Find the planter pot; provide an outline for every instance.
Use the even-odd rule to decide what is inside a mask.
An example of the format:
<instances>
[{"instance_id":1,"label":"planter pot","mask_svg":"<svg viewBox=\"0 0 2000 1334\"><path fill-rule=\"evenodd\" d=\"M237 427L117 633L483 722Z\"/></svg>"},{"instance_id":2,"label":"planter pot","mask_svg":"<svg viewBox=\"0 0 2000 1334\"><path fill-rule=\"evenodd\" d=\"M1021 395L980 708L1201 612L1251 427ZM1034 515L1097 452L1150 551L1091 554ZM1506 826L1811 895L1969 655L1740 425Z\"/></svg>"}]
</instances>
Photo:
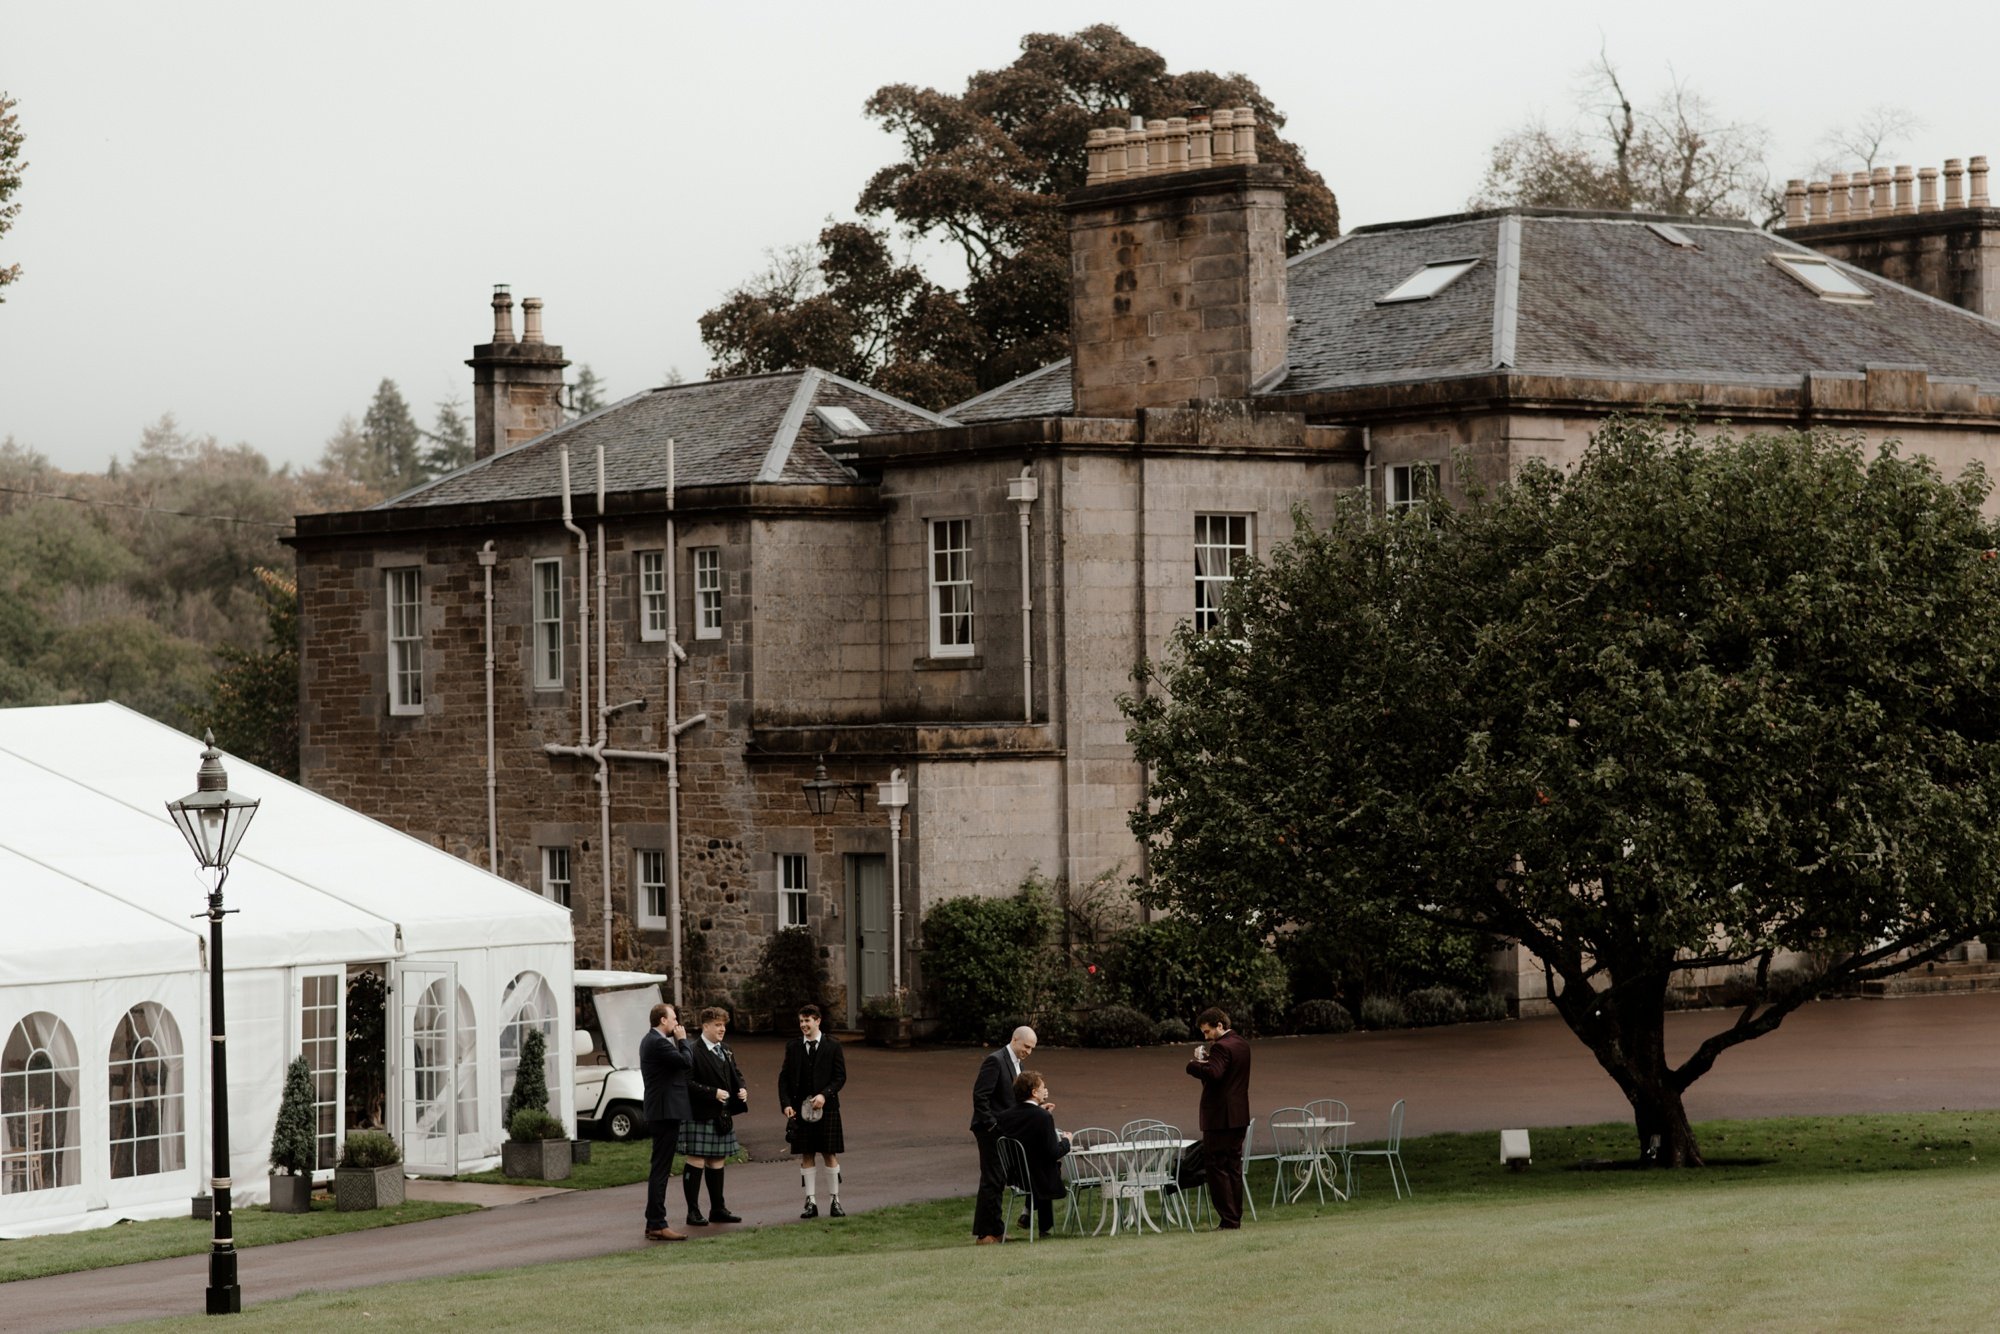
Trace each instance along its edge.
<instances>
[{"instance_id":1,"label":"planter pot","mask_svg":"<svg viewBox=\"0 0 2000 1334\"><path fill-rule=\"evenodd\" d=\"M557 1139L520 1143L509 1141L502 1144L502 1170L504 1175L517 1178L550 1181L566 1179L570 1176L573 1159L572 1140Z\"/></svg>"},{"instance_id":2,"label":"planter pot","mask_svg":"<svg viewBox=\"0 0 2000 1334\"><path fill-rule=\"evenodd\" d=\"M269 1175L270 1193L268 1209L272 1212L293 1213L310 1212L313 1189L312 1176L273 1173Z\"/></svg>"},{"instance_id":3,"label":"planter pot","mask_svg":"<svg viewBox=\"0 0 2000 1334\"><path fill-rule=\"evenodd\" d=\"M367 1210L402 1205L405 1201L405 1180L401 1163L378 1168L336 1167L334 1185L335 1207L341 1211Z\"/></svg>"},{"instance_id":4,"label":"planter pot","mask_svg":"<svg viewBox=\"0 0 2000 1334\"><path fill-rule=\"evenodd\" d=\"M574 1164L586 1165L592 1161L592 1146L590 1140L581 1138L570 1142L571 1152L571 1159Z\"/></svg>"},{"instance_id":5,"label":"planter pot","mask_svg":"<svg viewBox=\"0 0 2000 1334\"><path fill-rule=\"evenodd\" d=\"M908 1016L881 1018L863 1018L864 1038L868 1045L889 1048L910 1048L913 1040L913 1019Z\"/></svg>"}]
</instances>

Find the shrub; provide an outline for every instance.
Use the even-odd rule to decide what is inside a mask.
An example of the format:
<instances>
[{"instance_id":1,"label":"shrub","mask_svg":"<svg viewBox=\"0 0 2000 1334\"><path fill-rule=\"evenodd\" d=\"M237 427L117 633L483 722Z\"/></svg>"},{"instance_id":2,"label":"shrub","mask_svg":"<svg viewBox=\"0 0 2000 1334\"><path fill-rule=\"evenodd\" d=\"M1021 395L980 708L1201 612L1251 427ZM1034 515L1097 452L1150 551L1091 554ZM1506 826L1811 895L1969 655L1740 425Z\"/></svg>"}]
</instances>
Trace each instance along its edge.
<instances>
[{"instance_id":1,"label":"shrub","mask_svg":"<svg viewBox=\"0 0 2000 1334\"><path fill-rule=\"evenodd\" d=\"M1083 972L1071 960L1060 943L1060 917L1053 900L1053 885L1031 875L1013 898L963 897L938 902L924 917L923 973L931 1002L947 1037L982 1039L999 1030L1003 1037L1022 1022L1036 1027L1039 1035L1058 1041L1067 1028L1067 1012L1083 994Z\"/></svg>"},{"instance_id":2,"label":"shrub","mask_svg":"<svg viewBox=\"0 0 2000 1334\"><path fill-rule=\"evenodd\" d=\"M1156 1025L1150 1017L1131 1007L1113 1004L1100 1007L1084 1017L1081 1027L1081 1040L1086 1047L1102 1048L1144 1046L1154 1041Z\"/></svg>"},{"instance_id":3,"label":"shrub","mask_svg":"<svg viewBox=\"0 0 2000 1334\"><path fill-rule=\"evenodd\" d=\"M270 1163L271 1171L291 1175L309 1175L317 1165L316 1121L310 1068L306 1058L302 1055L293 1059L287 1068L285 1083L272 1140Z\"/></svg>"},{"instance_id":4,"label":"shrub","mask_svg":"<svg viewBox=\"0 0 2000 1334\"><path fill-rule=\"evenodd\" d=\"M561 1120L540 1109L523 1109L513 1114L508 1121L509 1139L516 1143L531 1143L565 1138L567 1133Z\"/></svg>"},{"instance_id":5,"label":"shrub","mask_svg":"<svg viewBox=\"0 0 2000 1334\"><path fill-rule=\"evenodd\" d=\"M1505 996L1490 992L1480 992L1468 998L1466 1004L1466 1020L1473 1022L1504 1020L1510 1016Z\"/></svg>"},{"instance_id":6,"label":"shrub","mask_svg":"<svg viewBox=\"0 0 2000 1334\"><path fill-rule=\"evenodd\" d=\"M1148 1013L1189 1020L1211 1004L1230 1014L1232 1026L1249 1033L1276 1030L1289 1003L1287 974L1281 961L1253 934L1228 926L1208 926L1175 916L1128 928L1114 939L1112 972L1129 1004Z\"/></svg>"},{"instance_id":7,"label":"shrub","mask_svg":"<svg viewBox=\"0 0 2000 1334\"><path fill-rule=\"evenodd\" d=\"M1191 1040L1191 1029L1185 1021L1171 1017L1159 1021L1155 1027L1153 1039L1157 1044L1182 1043Z\"/></svg>"},{"instance_id":8,"label":"shrub","mask_svg":"<svg viewBox=\"0 0 2000 1334\"><path fill-rule=\"evenodd\" d=\"M1439 986L1419 989L1408 994L1404 1000L1404 1007L1409 1023L1413 1026L1435 1026L1463 1022L1467 1011L1464 997L1456 990L1448 987Z\"/></svg>"},{"instance_id":9,"label":"shrub","mask_svg":"<svg viewBox=\"0 0 2000 1334\"><path fill-rule=\"evenodd\" d=\"M1359 1018L1363 1027L1372 1030L1403 1027L1407 1023L1403 1003L1392 996L1370 996L1363 998Z\"/></svg>"},{"instance_id":10,"label":"shrub","mask_svg":"<svg viewBox=\"0 0 2000 1334\"><path fill-rule=\"evenodd\" d=\"M345 1168L373 1169L391 1166L403 1162L399 1146L389 1134L381 1130L358 1130L347 1133L339 1166Z\"/></svg>"},{"instance_id":11,"label":"shrub","mask_svg":"<svg viewBox=\"0 0 2000 1334\"><path fill-rule=\"evenodd\" d=\"M1343 1034L1351 1031L1355 1026L1353 1018L1346 1008L1336 1001L1328 999L1315 999L1301 1002L1293 1008L1288 1017L1288 1026L1292 1032L1303 1034Z\"/></svg>"},{"instance_id":12,"label":"shrub","mask_svg":"<svg viewBox=\"0 0 2000 1334\"><path fill-rule=\"evenodd\" d=\"M785 1031L799 1008L808 1003L824 1007L829 978L826 963L820 944L808 927L794 927L780 930L765 943L756 968L743 987L743 1000L750 1008L770 1013L779 1032Z\"/></svg>"},{"instance_id":13,"label":"shrub","mask_svg":"<svg viewBox=\"0 0 2000 1334\"><path fill-rule=\"evenodd\" d=\"M548 1097L546 1078L546 1037L538 1028L529 1028L523 1033L514 1087L507 1101L506 1116L510 1124L514 1116L524 1110L546 1112Z\"/></svg>"},{"instance_id":14,"label":"shrub","mask_svg":"<svg viewBox=\"0 0 2000 1334\"><path fill-rule=\"evenodd\" d=\"M905 997L903 991L897 990L869 996L864 999L859 1012L864 1019L899 1019L906 1014Z\"/></svg>"}]
</instances>

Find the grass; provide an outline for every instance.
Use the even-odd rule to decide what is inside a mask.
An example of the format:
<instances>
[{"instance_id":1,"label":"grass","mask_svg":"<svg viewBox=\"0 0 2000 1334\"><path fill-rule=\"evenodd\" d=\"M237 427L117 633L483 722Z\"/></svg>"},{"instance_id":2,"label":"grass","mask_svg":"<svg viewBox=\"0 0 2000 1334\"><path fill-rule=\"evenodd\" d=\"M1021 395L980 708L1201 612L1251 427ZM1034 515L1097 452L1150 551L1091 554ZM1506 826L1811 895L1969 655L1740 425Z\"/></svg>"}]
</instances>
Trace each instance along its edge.
<instances>
[{"instance_id":1,"label":"grass","mask_svg":"<svg viewBox=\"0 0 2000 1334\"><path fill-rule=\"evenodd\" d=\"M1535 1167L1522 1174L1501 1167L1493 1134L1431 1136L1404 1146L1418 1196L1397 1203L1380 1164L1364 1168L1355 1202L1270 1208L1268 1172L1252 1177L1263 1218L1238 1234L1073 1239L975 1250L966 1244L967 1201L878 1209L831 1226L767 1228L585 1261L297 1298L255 1306L231 1327L343 1330L361 1321L400 1329L658 1328L664 1290L701 1293L702 1321L725 1327L816 1327L922 1331L1012 1329L1035 1311L1068 1327L1215 1324L1274 1330L1330 1328L1506 1330L1532 1326L1626 1330L1738 1327L1777 1330L1984 1327L2000 1265L1990 1245L1992 1175L2000 1166L2000 1112L1706 1123L1697 1130L1708 1156L1769 1161L1690 1172L1583 1172L1563 1170L1572 1160L1629 1155L1632 1132L1622 1125L1534 1131ZM1203 1306L1217 1281L1227 1283L1226 1318ZM847 1254L868 1256L866 1264L823 1263ZM143 1328L207 1328L193 1319Z\"/></svg>"},{"instance_id":2,"label":"grass","mask_svg":"<svg viewBox=\"0 0 2000 1334\"><path fill-rule=\"evenodd\" d=\"M623 1142L597 1141L592 1142L590 1163L573 1165L571 1176L557 1183L550 1183L537 1179L509 1177L499 1170L465 1174L454 1179L468 1182L535 1186L555 1184L568 1189L592 1190L624 1185L646 1180L650 1164L650 1142L645 1140ZM680 1170L677 1157L675 1171Z\"/></svg>"},{"instance_id":3,"label":"grass","mask_svg":"<svg viewBox=\"0 0 2000 1334\"><path fill-rule=\"evenodd\" d=\"M213 1227L209 1221L183 1218L122 1223L94 1230L0 1241L0 1282L10 1281L208 1252ZM330 1200L319 1200L307 1214L272 1213L260 1206L232 1210L232 1232L238 1249L411 1222L472 1211L478 1206L414 1201L384 1210L338 1212Z\"/></svg>"}]
</instances>

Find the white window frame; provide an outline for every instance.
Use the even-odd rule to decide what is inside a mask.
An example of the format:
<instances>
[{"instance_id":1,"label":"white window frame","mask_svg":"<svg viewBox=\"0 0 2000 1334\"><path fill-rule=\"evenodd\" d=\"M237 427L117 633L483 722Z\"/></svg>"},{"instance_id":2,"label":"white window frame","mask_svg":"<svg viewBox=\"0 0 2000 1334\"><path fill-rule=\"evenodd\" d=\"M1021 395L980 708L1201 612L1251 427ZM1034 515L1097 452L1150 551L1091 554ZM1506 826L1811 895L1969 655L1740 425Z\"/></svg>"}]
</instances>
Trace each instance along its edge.
<instances>
[{"instance_id":1,"label":"white window frame","mask_svg":"<svg viewBox=\"0 0 2000 1334\"><path fill-rule=\"evenodd\" d=\"M540 891L542 895L566 908L573 908L573 862L570 846L542 846L541 853L541 878Z\"/></svg>"},{"instance_id":2,"label":"white window frame","mask_svg":"<svg viewBox=\"0 0 2000 1334\"><path fill-rule=\"evenodd\" d=\"M1254 552L1254 517L1248 514L1198 513L1194 517L1195 628L1199 632L1222 631L1223 608L1227 593Z\"/></svg>"},{"instance_id":3,"label":"white window frame","mask_svg":"<svg viewBox=\"0 0 2000 1334\"><path fill-rule=\"evenodd\" d=\"M664 641L667 637L668 608L667 604L666 553L663 548L637 551L640 638L645 641Z\"/></svg>"},{"instance_id":4,"label":"white window frame","mask_svg":"<svg viewBox=\"0 0 2000 1334\"><path fill-rule=\"evenodd\" d=\"M417 566L385 569L385 612L388 649L387 662L389 712L394 716L415 716L424 713L422 673L422 589L421 570Z\"/></svg>"},{"instance_id":5,"label":"white window frame","mask_svg":"<svg viewBox=\"0 0 2000 1334\"><path fill-rule=\"evenodd\" d=\"M1821 300L1845 304L1871 304L1874 296L1866 287L1824 255L1797 253L1782 253L1771 256L1772 262L1781 270L1815 293Z\"/></svg>"},{"instance_id":6,"label":"white window frame","mask_svg":"<svg viewBox=\"0 0 2000 1334\"><path fill-rule=\"evenodd\" d=\"M634 915L642 927L663 928L667 925L667 858L664 850L643 848L634 850Z\"/></svg>"},{"instance_id":7,"label":"white window frame","mask_svg":"<svg viewBox=\"0 0 2000 1334\"><path fill-rule=\"evenodd\" d=\"M692 547L691 558L693 575L695 635L696 639L719 639L722 634L722 586L719 547Z\"/></svg>"},{"instance_id":8,"label":"white window frame","mask_svg":"<svg viewBox=\"0 0 2000 1334\"><path fill-rule=\"evenodd\" d=\"M532 564L531 592L532 644L532 678L535 689L560 690L563 686L563 642L562 561L558 558L535 560Z\"/></svg>"},{"instance_id":9,"label":"white window frame","mask_svg":"<svg viewBox=\"0 0 2000 1334\"><path fill-rule=\"evenodd\" d=\"M779 895L779 929L808 926L810 885L809 857L802 853L781 853L777 855Z\"/></svg>"},{"instance_id":10,"label":"white window frame","mask_svg":"<svg viewBox=\"0 0 2000 1334\"><path fill-rule=\"evenodd\" d=\"M971 567L971 518L948 518L927 521L929 655L935 658L968 657L976 653L974 591Z\"/></svg>"},{"instance_id":11,"label":"white window frame","mask_svg":"<svg viewBox=\"0 0 2000 1334\"><path fill-rule=\"evenodd\" d=\"M1375 304L1379 306L1431 299L1450 287L1456 280L1477 266L1480 261L1476 258L1458 258L1427 263L1411 274L1390 291L1377 298Z\"/></svg>"},{"instance_id":12,"label":"white window frame","mask_svg":"<svg viewBox=\"0 0 2000 1334\"><path fill-rule=\"evenodd\" d=\"M1387 465L1384 470L1384 508L1386 512L1395 513L1417 509L1429 496L1434 495L1440 482L1441 470L1436 462L1416 461L1408 463Z\"/></svg>"}]
</instances>

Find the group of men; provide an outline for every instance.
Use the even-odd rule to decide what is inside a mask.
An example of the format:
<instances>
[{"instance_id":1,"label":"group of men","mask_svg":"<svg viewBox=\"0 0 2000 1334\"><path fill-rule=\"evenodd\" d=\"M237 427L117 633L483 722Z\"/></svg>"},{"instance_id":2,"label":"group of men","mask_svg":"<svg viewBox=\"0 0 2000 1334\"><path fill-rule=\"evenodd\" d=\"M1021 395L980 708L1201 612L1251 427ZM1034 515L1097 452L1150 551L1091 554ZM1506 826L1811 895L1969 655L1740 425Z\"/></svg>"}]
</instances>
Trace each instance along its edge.
<instances>
[{"instance_id":1,"label":"group of men","mask_svg":"<svg viewBox=\"0 0 2000 1334\"><path fill-rule=\"evenodd\" d=\"M683 1183L689 1226L743 1221L723 1204L724 1166L737 1151L732 1118L749 1108L744 1078L724 1040L729 1015L714 1007L700 1012L700 1034L692 1041L671 1003L652 1007L650 1030L641 1041L640 1066L644 1089L643 1114L651 1130L651 1157L645 1208L645 1235L648 1240L681 1241L688 1235L667 1226L666 1193L676 1150L684 1156ZM829 1179L829 1217L841 1217L839 1154L844 1147L838 1097L846 1077L844 1055L837 1039L821 1031L822 1013L809 1003L798 1010L800 1036L787 1043L778 1079L779 1098L787 1123L786 1139L800 1159L805 1205L800 1218L817 1218L816 1163L823 1160ZM710 1207L705 1216L700 1209L700 1191L707 1185Z\"/></svg>"},{"instance_id":2,"label":"group of men","mask_svg":"<svg viewBox=\"0 0 2000 1334\"><path fill-rule=\"evenodd\" d=\"M1055 1129L1046 1079L1025 1065L1038 1043L1033 1029L1025 1026L1016 1029L1007 1045L985 1056L974 1084L972 1130L979 1150L980 1178L972 1230L979 1245L1005 1241L1004 1194L1008 1180L998 1143L1009 1138L1022 1146L1037 1208L1036 1219L1021 1218L1021 1226L1036 1226L1045 1236L1053 1227L1053 1199L1061 1193L1059 1160L1069 1152L1068 1137ZM1251 1058L1248 1042L1232 1030L1227 1013L1212 1006L1196 1019L1204 1039L1185 1069L1202 1084L1198 1114L1205 1175L1221 1230L1240 1229L1242 1210L1242 1152L1250 1117L1248 1092Z\"/></svg>"}]
</instances>

